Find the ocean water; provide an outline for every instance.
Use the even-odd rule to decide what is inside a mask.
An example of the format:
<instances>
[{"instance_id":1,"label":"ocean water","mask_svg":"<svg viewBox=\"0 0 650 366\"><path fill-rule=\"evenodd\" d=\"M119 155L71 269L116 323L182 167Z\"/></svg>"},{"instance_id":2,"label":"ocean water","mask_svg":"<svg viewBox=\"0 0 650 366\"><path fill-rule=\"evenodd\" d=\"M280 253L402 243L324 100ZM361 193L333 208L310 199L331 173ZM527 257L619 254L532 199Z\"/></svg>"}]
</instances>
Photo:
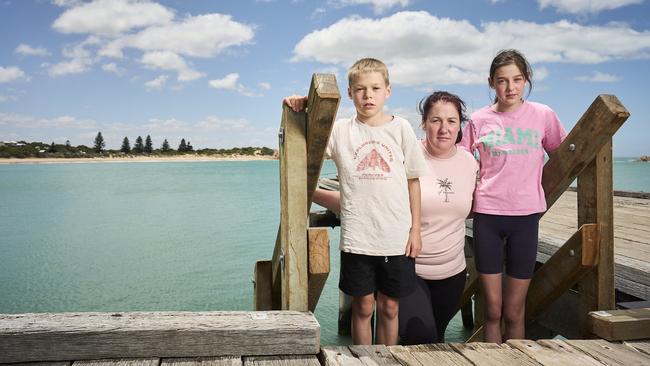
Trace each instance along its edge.
<instances>
[{"instance_id":1,"label":"ocean water","mask_svg":"<svg viewBox=\"0 0 650 366\"><path fill-rule=\"evenodd\" d=\"M124 311L187 311L252 310L252 273L255 260L271 259L279 219L279 166L277 161L215 162L198 162L43 164L0 165L0 313L91 311L111 312ZM350 338L337 336L338 304L338 228L331 231L331 272L315 313L321 327L321 344L350 344ZM650 165L617 158L615 165L615 189L650 191ZM468 335L457 316L450 325L447 334L447 341L463 341ZM334 176L336 167L328 160L323 169L323 176Z\"/></svg>"}]
</instances>

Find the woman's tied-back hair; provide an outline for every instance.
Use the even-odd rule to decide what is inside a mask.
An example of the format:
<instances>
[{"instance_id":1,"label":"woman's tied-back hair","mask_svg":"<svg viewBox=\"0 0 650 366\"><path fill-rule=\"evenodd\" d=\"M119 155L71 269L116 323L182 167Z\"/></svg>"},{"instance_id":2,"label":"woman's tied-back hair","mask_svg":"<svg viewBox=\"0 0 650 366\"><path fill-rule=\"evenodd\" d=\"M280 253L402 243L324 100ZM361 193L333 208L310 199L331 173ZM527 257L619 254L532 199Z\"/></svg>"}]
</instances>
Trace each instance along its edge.
<instances>
[{"instance_id":1,"label":"woman's tied-back hair","mask_svg":"<svg viewBox=\"0 0 650 366\"><path fill-rule=\"evenodd\" d=\"M444 102L453 104L457 111L460 119L460 126L457 138L455 143L459 143L462 139L462 126L468 119L466 112L466 106L462 99L456 95L445 91L435 91L430 95L421 100L418 106L418 110L422 118L421 127L423 127L427 120L432 106L437 102Z\"/></svg>"},{"instance_id":2,"label":"woman's tied-back hair","mask_svg":"<svg viewBox=\"0 0 650 366\"><path fill-rule=\"evenodd\" d=\"M385 64L381 61L377 59L371 58L364 58L357 61L349 68L348 73L348 78L349 86L353 85L353 83L360 74L368 72L377 72L381 74L384 79L386 86L390 85L389 79L388 70Z\"/></svg>"},{"instance_id":3,"label":"woman's tied-back hair","mask_svg":"<svg viewBox=\"0 0 650 366\"><path fill-rule=\"evenodd\" d=\"M533 86L532 79L533 73L530 64L521 52L515 49L505 49L499 51L493 60L491 64L489 73L491 82L494 82L494 76L497 69L503 66L512 64L516 65L525 78L529 86L528 96L529 96ZM495 104L498 100L495 96Z\"/></svg>"}]
</instances>

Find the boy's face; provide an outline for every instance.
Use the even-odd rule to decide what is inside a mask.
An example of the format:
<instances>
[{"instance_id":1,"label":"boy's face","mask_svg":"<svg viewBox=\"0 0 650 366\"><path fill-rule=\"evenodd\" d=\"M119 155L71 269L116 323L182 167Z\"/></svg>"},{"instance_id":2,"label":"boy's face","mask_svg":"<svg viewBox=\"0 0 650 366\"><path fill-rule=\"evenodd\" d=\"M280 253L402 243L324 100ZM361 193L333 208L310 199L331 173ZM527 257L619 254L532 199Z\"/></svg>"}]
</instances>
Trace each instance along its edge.
<instances>
[{"instance_id":1,"label":"boy's face","mask_svg":"<svg viewBox=\"0 0 650 366\"><path fill-rule=\"evenodd\" d=\"M358 74L348 89L348 94L354 104L358 117L361 121L365 122L375 117L382 117L385 100L389 98L391 92L384 79L381 73L372 71Z\"/></svg>"}]
</instances>

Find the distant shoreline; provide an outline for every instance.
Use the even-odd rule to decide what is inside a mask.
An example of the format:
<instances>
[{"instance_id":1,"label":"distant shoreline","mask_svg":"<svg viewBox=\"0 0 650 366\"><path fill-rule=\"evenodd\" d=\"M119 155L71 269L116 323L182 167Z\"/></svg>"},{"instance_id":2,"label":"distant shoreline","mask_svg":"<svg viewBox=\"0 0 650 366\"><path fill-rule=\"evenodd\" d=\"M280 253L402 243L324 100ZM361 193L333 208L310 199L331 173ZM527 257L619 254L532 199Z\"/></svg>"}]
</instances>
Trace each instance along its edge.
<instances>
[{"instance_id":1,"label":"distant shoreline","mask_svg":"<svg viewBox=\"0 0 650 366\"><path fill-rule=\"evenodd\" d=\"M69 163L110 163L133 162L196 162L219 161L250 161L277 160L277 158L270 156L250 156L246 155L226 156L202 155L176 155L174 156L144 156L122 157L105 157L83 158L0 158L0 164L46 164Z\"/></svg>"}]
</instances>

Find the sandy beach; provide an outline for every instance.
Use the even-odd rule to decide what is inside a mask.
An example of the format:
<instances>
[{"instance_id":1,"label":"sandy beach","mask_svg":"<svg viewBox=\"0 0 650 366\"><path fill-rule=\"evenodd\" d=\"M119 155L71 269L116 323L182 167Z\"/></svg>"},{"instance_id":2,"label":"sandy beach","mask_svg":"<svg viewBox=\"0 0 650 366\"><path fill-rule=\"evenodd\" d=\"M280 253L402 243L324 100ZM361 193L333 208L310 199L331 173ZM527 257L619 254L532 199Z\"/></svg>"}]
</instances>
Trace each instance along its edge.
<instances>
[{"instance_id":1,"label":"sandy beach","mask_svg":"<svg viewBox=\"0 0 650 366\"><path fill-rule=\"evenodd\" d=\"M257 156L243 155L221 156L191 155L176 155L174 156L143 156L121 157L80 158L25 158L21 159L17 158L0 158L0 164L45 164L68 163L109 163L132 162L195 162L220 161L248 161L271 160L278 160L270 156Z\"/></svg>"}]
</instances>

